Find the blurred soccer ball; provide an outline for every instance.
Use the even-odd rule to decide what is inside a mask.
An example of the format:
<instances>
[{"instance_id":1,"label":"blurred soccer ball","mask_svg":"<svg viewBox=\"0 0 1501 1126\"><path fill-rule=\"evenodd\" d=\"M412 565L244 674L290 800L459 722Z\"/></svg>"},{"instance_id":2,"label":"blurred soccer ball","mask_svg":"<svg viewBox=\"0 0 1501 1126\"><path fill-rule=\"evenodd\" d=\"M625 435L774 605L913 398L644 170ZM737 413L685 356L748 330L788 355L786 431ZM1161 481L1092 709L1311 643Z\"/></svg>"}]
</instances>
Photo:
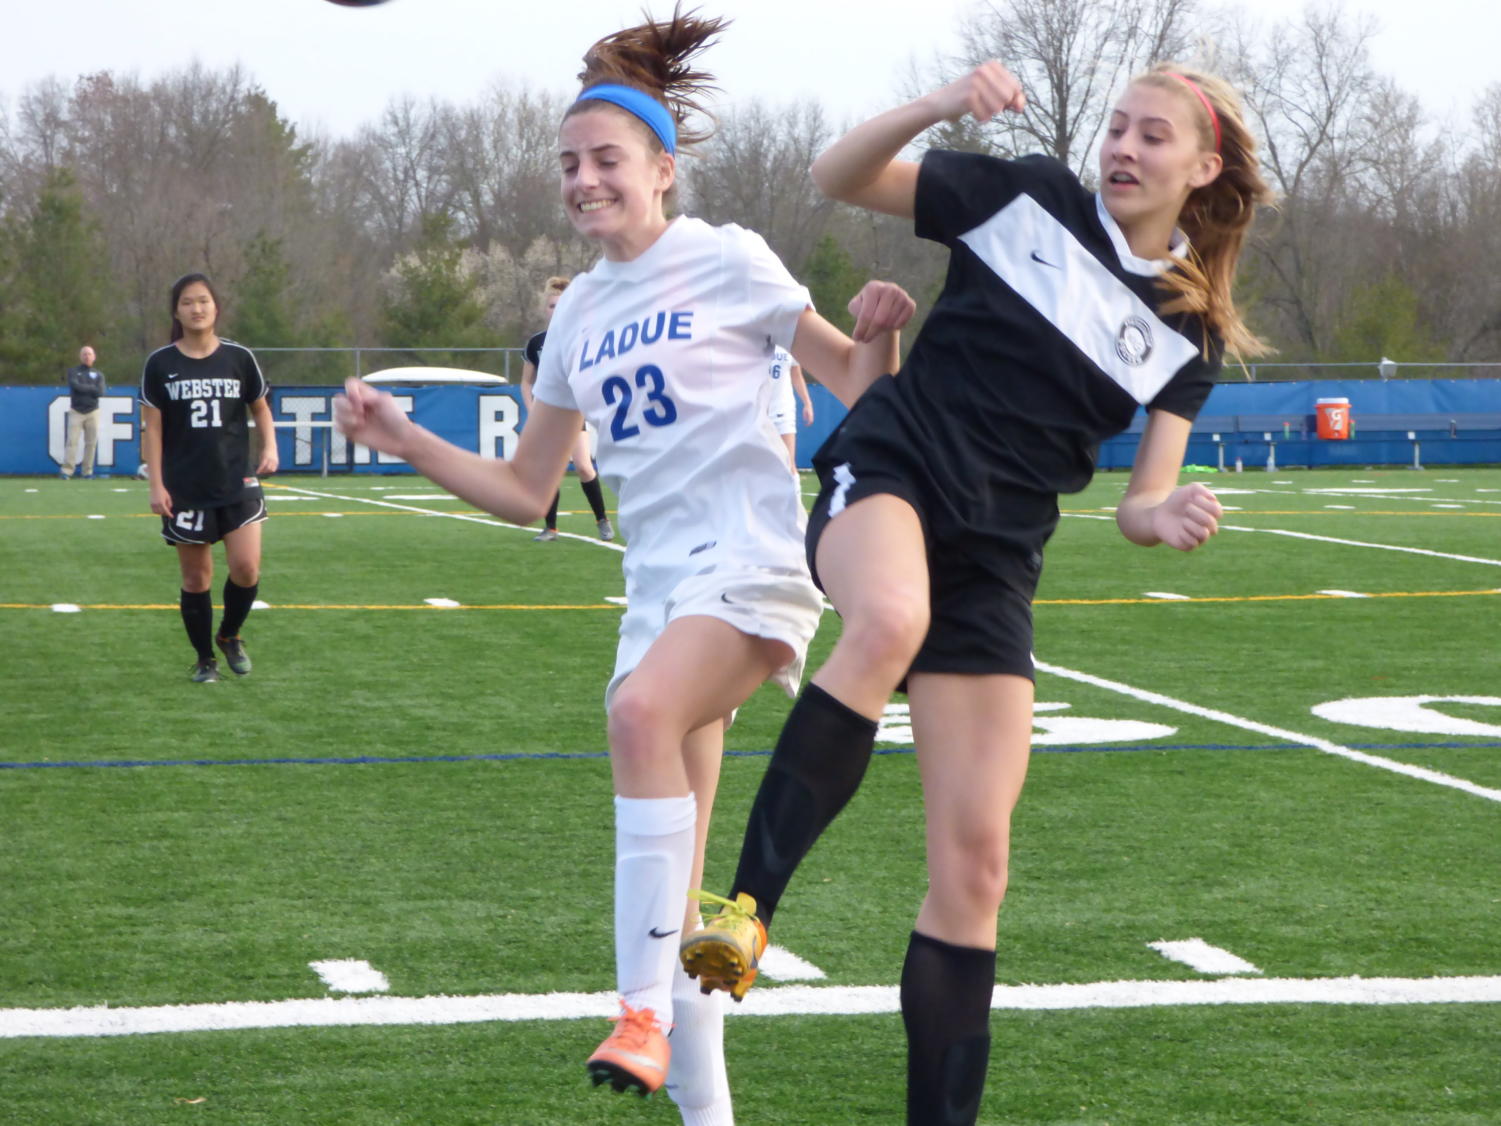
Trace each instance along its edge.
<instances>
[{"instance_id":1,"label":"blurred soccer ball","mask_svg":"<svg viewBox=\"0 0 1501 1126\"><path fill-rule=\"evenodd\" d=\"M145 480L149 479L149 474L148 465L144 462L139 465L135 475L138 479Z\"/></svg>"}]
</instances>

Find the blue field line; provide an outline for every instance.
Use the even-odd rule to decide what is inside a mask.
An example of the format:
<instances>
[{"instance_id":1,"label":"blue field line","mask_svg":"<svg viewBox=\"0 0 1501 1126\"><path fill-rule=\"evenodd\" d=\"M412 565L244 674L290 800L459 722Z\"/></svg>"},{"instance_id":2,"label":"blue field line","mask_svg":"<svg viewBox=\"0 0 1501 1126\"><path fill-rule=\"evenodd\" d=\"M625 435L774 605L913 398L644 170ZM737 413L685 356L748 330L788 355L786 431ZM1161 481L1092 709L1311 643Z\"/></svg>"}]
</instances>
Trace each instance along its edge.
<instances>
[{"instance_id":1,"label":"blue field line","mask_svg":"<svg viewBox=\"0 0 1501 1126\"><path fill-rule=\"evenodd\" d=\"M175 767L192 766L339 765L368 765L484 762L600 760L608 758L608 751L590 752L553 752L407 756L294 757L214 759L0 762L0 770ZM1046 745L1033 748L1033 753L1177 751L1250 751L1307 749L1301 743L1269 743L1249 745L1225 744L1142 744ZM1435 743L1348 744L1351 748L1380 751L1482 748L1501 747L1501 742L1439 742ZM770 757L771 750L740 751L725 751L725 757L745 758ZM876 755L903 755L915 753L913 746L877 747Z\"/></svg>"}]
</instances>

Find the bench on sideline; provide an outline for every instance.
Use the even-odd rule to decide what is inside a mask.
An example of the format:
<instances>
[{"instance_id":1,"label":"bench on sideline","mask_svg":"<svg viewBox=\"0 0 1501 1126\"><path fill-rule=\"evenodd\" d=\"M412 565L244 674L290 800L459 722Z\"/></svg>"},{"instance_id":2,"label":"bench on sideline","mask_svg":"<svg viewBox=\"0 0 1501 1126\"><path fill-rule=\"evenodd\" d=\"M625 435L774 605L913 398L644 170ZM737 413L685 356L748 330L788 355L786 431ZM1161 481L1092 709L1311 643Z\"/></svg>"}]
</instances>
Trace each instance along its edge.
<instances>
[{"instance_id":1,"label":"bench on sideline","mask_svg":"<svg viewBox=\"0 0 1501 1126\"><path fill-rule=\"evenodd\" d=\"M1247 454L1265 455L1265 468L1276 471L1279 445L1283 447L1284 464L1293 455L1290 463L1309 467L1330 462L1316 460L1314 454L1318 446L1341 447L1351 451L1379 443L1403 442L1411 444L1411 468L1422 469L1422 444L1487 441L1496 443L1496 455L1473 460L1501 462L1501 411L1491 412L1436 412L1389 414L1352 412L1350 438L1334 440L1317 438L1316 415L1305 412L1200 415L1192 424L1189 462L1196 460L1192 452L1196 444L1202 452L1206 441L1211 444L1218 469L1225 471L1228 447L1244 460ZM1132 455L1145 425L1145 414L1139 413L1128 430L1110 442L1128 445ZM1101 457L1102 468L1130 465L1130 455L1123 461ZM1382 456L1358 460L1383 461ZM1116 453L1126 452L1118 445Z\"/></svg>"}]
</instances>

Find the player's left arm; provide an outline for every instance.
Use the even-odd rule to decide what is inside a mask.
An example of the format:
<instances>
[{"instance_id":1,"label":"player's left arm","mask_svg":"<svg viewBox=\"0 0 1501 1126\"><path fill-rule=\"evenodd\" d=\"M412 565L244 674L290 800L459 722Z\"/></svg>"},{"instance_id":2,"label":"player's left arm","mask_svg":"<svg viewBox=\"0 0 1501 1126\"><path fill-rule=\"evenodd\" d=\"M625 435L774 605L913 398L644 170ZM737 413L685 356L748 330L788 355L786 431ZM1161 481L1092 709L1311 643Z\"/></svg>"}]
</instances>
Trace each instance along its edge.
<instances>
[{"instance_id":1,"label":"player's left arm","mask_svg":"<svg viewBox=\"0 0 1501 1126\"><path fill-rule=\"evenodd\" d=\"M1163 543L1182 551L1191 551L1217 532L1223 509L1212 491L1201 483L1177 484L1192 424L1189 420L1165 410L1151 410L1134 462L1127 491L1115 513L1120 532L1131 542L1145 547Z\"/></svg>"},{"instance_id":2,"label":"player's left arm","mask_svg":"<svg viewBox=\"0 0 1501 1126\"><path fill-rule=\"evenodd\" d=\"M270 409L268 395L251 401L250 408L255 424L260 445L259 458L255 472L258 477L275 473L279 465L279 459L274 421Z\"/></svg>"},{"instance_id":3,"label":"player's left arm","mask_svg":"<svg viewBox=\"0 0 1501 1126\"><path fill-rule=\"evenodd\" d=\"M899 365L900 329L911 319L916 304L901 287L889 282L869 281L848 306L856 321L852 336L847 336L809 307L799 318L791 349L798 365L814 371L820 380L845 406L851 406L875 380L884 374L894 373Z\"/></svg>"},{"instance_id":4,"label":"player's left arm","mask_svg":"<svg viewBox=\"0 0 1501 1126\"><path fill-rule=\"evenodd\" d=\"M805 426L813 424L814 418L813 404L801 366L794 361L790 369L790 376L794 391L802 403L802 421Z\"/></svg>"}]
</instances>

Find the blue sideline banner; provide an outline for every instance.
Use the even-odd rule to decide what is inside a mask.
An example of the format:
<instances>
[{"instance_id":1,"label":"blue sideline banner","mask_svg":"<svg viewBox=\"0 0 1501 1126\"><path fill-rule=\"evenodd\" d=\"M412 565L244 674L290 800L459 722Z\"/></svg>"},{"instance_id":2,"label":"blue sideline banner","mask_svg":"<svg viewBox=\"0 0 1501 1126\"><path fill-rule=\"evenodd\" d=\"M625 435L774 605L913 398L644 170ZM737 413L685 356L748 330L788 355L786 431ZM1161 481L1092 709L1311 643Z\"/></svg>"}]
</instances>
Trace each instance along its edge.
<instances>
[{"instance_id":1,"label":"blue sideline banner","mask_svg":"<svg viewBox=\"0 0 1501 1126\"><path fill-rule=\"evenodd\" d=\"M399 405L420 424L458 445L481 452L482 456L508 458L514 454L524 416L518 388L443 386L401 389L394 395ZM412 472L404 463L347 441L331 427L332 399L339 389L330 387L292 387L272 390L272 414L277 426L278 449L282 472L320 472L326 464L329 471ZM65 388L33 387L0 387L0 475L58 474L64 458L69 397ZM138 402L135 394L101 396L95 472L113 476L135 475L141 463Z\"/></svg>"},{"instance_id":2,"label":"blue sideline banner","mask_svg":"<svg viewBox=\"0 0 1501 1126\"><path fill-rule=\"evenodd\" d=\"M1389 414L1456 414L1501 412L1501 380L1439 380L1431 381L1316 381L1268 384L1224 383L1213 389L1203 415L1300 414L1312 417L1317 398L1348 397L1358 440L1336 442L1311 439L1292 444L1314 464L1400 464L1412 458L1411 444L1396 440L1361 440L1361 416ZM456 444L490 457L512 457L525 418L517 387L434 386L398 390L396 400L418 422ZM272 408L282 469L289 472L334 472L393 473L412 472L404 463L350 443L331 428L331 403L338 387L289 387L272 390ZM63 461L68 393L60 387L0 387L0 475L57 474ZM132 475L140 465L139 416L133 393L102 396L95 471L106 475ZM808 466L814 452L844 417L844 407L822 386L812 385L815 422L798 430L798 464ZM1451 463L1501 461L1500 439L1425 444L1423 458ZM1099 463L1102 469L1130 466L1139 436L1130 433L1103 443ZM1230 458L1243 455L1247 465L1266 458L1267 448L1248 435L1234 435L1223 448ZM1218 452L1206 436L1194 436L1187 460L1208 463Z\"/></svg>"}]
</instances>

